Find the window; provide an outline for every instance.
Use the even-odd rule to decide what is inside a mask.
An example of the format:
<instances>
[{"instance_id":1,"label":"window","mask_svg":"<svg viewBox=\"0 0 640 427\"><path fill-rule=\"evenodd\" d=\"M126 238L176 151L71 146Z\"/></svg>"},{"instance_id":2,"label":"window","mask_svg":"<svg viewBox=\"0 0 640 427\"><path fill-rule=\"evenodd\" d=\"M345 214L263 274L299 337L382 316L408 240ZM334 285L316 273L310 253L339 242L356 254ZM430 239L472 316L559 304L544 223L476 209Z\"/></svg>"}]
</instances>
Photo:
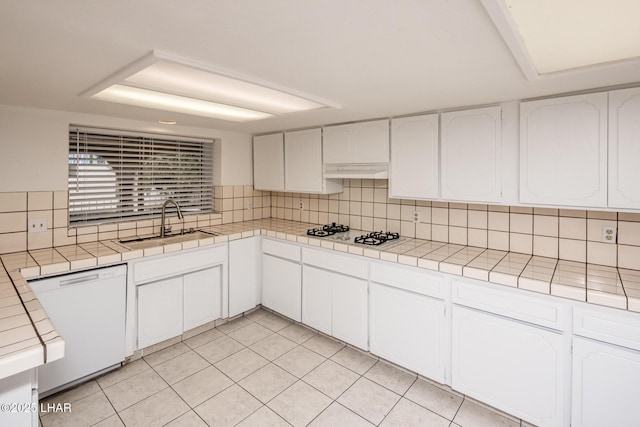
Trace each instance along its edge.
<instances>
[{"instance_id":1,"label":"window","mask_svg":"<svg viewBox=\"0 0 640 427\"><path fill-rule=\"evenodd\" d=\"M127 132L70 126L69 133L69 219L71 225L145 219L160 217L163 202L170 198L178 202L184 214L198 214L213 212L213 178L212 163L213 141L209 140Z\"/></svg>"}]
</instances>

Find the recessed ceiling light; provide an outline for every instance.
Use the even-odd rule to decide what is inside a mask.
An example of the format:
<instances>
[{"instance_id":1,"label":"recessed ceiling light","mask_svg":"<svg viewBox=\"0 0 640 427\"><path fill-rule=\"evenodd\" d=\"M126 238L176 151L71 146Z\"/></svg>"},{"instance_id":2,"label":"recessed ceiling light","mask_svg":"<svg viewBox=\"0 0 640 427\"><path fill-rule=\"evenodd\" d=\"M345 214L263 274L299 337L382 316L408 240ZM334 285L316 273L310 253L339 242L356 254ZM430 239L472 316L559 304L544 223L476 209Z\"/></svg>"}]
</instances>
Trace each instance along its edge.
<instances>
[{"instance_id":1,"label":"recessed ceiling light","mask_svg":"<svg viewBox=\"0 0 640 427\"><path fill-rule=\"evenodd\" d=\"M618 0L614 2L604 2L600 0L481 0L485 8L527 77L532 81L541 75L619 61L637 61L640 56L640 25L636 22L640 12L640 2L636 0Z\"/></svg>"},{"instance_id":2,"label":"recessed ceiling light","mask_svg":"<svg viewBox=\"0 0 640 427\"><path fill-rule=\"evenodd\" d=\"M96 99L234 121L257 120L273 116L330 107L339 108L339 104L270 83L154 51L136 61L82 94Z\"/></svg>"},{"instance_id":3,"label":"recessed ceiling light","mask_svg":"<svg viewBox=\"0 0 640 427\"><path fill-rule=\"evenodd\" d=\"M177 122L174 120L159 120L158 123L166 125L175 125Z\"/></svg>"}]
</instances>

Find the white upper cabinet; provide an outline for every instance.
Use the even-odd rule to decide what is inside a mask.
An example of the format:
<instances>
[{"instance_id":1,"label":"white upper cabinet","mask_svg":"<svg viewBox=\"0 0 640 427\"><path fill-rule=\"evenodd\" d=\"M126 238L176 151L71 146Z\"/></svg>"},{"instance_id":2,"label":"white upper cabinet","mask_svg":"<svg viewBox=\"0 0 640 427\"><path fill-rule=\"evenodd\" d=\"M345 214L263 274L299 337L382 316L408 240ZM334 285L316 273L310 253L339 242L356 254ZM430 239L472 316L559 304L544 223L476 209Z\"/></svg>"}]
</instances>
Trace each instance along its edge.
<instances>
[{"instance_id":1,"label":"white upper cabinet","mask_svg":"<svg viewBox=\"0 0 640 427\"><path fill-rule=\"evenodd\" d=\"M325 127L324 132L323 160L325 164L371 164L380 163L389 164L389 120L381 120Z\"/></svg>"},{"instance_id":2,"label":"white upper cabinet","mask_svg":"<svg viewBox=\"0 0 640 427\"><path fill-rule=\"evenodd\" d=\"M501 107L483 108L445 113L441 114L441 136L442 140L441 153L442 159L441 170L442 188L441 197L447 200L489 202L500 202L502 189L502 144Z\"/></svg>"},{"instance_id":3,"label":"white upper cabinet","mask_svg":"<svg viewBox=\"0 0 640 427\"><path fill-rule=\"evenodd\" d=\"M609 198L609 207L616 208L640 208L640 169L637 164L640 157L640 88L635 88L609 92Z\"/></svg>"},{"instance_id":4,"label":"white upper cabinet","mask_svg":"<svg viewBox=\"0 0 640 427\"><path fill-rule=\"evenodd\" d=\"M318 128L306 130L290 132L286 132L284 136L284 148L285 162L284 166L285 176L285 187L286 191L318 193L334 193L342 191L342 180L323 180L322 148L322 130Z\"/></svg>"},{"instance_id":5,"label":"white upper cabinet","mask_svg":"<svg viewBox=\"0 0 640 427\"><path fill-rule=\"evenodd\" d=\"M607 207L607 93L590 94L548 99L521 103L520 114L520 203L590 207Z\"/></svg>"},{"instance_id":6,"label":"white upper cabinet","mask_svg":"<svg viewBox=\"0 0 640 427\"><path fill-rule=\"evenodd\" d=\"M285 187L284 170L284 156L283 133L253 137L254 183L254 188L257 190L284 191Z\"/></svg>"},{"instance_id":7,"label":"white upper cabinet","mask_svg":"<svg viewBox=\"0 0 640 427\"><path fill-rule=\"evenodd\" d=\"M391 153L389 177L389 191L390 197L397 198L422 199L434 199L439 197L439 164L438 141L438 114L430 114L396 119L392 119L391 130Z\"/></svg>"}]
</instances>

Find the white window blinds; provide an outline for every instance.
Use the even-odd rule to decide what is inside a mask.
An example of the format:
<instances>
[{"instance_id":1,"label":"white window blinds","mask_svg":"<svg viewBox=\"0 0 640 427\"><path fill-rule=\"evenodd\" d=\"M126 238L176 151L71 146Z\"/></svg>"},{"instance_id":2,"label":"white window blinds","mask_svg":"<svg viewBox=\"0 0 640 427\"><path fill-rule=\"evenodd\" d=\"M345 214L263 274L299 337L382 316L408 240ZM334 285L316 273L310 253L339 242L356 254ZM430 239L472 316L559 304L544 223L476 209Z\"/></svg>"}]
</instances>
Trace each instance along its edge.
<instances>
[{"instance_id":1,"label":"white window blinds","mask_svg":"<svg viewBox=\"0 0 640 427\"><path fill-rule=\"evenodd\" d=\"M213 141L160 135L146 134L70 126L69 133L69 224L97 223L154 218L160 216L162 203L169 198L178 202L184 215L213 212L213 176L212 165Z\"/></svg>"}]
</instances>

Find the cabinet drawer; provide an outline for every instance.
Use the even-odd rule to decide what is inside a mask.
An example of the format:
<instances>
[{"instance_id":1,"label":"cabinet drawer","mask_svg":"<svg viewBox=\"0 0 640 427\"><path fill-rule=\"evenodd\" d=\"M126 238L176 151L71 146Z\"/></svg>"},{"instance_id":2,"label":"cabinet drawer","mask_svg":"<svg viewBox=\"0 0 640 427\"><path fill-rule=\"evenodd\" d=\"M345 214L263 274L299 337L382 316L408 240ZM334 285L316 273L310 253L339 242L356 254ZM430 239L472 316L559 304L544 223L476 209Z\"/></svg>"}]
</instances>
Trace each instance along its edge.
<instances>
[{"instance_id":1,"label":"cabinet drawer","mask_svg":"<svg viewBox=\"0 0 640 427\"><path fill-rule=\"evenodd\" d=\"M275 240L263 239L262 245L262 249L263 253L299 262L301 258L299 246L285 243Z\"/></svg>"},{"instance_id":2,"label":"cabinet drawer","mask_svg":"<svg viewBox=\"0 0 640 427\"><path fill-rule=\"evenodd\" d=\"M336 254L312 249L304 248L302 254L304 264L311 265L332 271L342 273L348 275L366 279L368 270L368 262L349 255Z\"/></svg>"},{"instance_id":3,"label":"cabinet drawer","mask_svg":"<svg viewBox=\"0 0 640 427\"><path fill-rule=\"evenodd\" d=\"M526 295L521 291L510 292L495 288L495 285L488 284L483 282L463 281L457 279L453 281L452 293L452 301L457 304L466 306L530 323L558 330L564 330L566 304L540 296Z\"/></svg>"},{"instance_id":4,"label":"cabinet drawer","mask_svg":"<svg viewBox=\"0 0 640 427\"><path fill-rule=\"evenodd\" d=\"M151 259L138 262L133 266L133 274L134 282L138 284L155 280L166 277L180 275L186 272L192 271L218 264L224 263L227 258L227 243L203 249L198 249L190 251L184 251L169 255L160 255Z\"/></svg>"},{"instance_id":5,"label":"cabinet drawer","mask_svg":"<svg viewBox=\"0 0 640 427\"><path fill-rule=\"evenodd\" d=\"M573 312L574 334L618 345L636 350L640 350L640 315L634 313L609 309L597 309L593 307L576 307Z\"/></svg>"},{"instance_id":6,"label":"cabinet drawer","mask_svg":"<svg viewBox=\"0 0 640 427\"><path fill-rule=\"evenodd\" d=\"M420 294L434 297L444 299L447 291L447 279L443 275L431 273L408 267L399 267L376 263L372 263L371 268L371 280L383 284L397 288L406 290Z\"/></svg>"}]
</instances>

